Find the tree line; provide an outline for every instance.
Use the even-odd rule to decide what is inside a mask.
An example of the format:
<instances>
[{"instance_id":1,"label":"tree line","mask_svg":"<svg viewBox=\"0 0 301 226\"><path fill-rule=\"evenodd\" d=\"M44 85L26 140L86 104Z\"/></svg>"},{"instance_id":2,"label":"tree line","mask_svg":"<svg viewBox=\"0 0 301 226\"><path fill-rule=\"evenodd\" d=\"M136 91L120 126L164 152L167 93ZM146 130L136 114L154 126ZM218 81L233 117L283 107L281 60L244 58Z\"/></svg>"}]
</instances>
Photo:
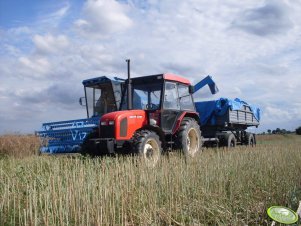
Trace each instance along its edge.
<instances>
[{"instance_id":1,"label":"tree line","mask_svg":"<svg viewBox=\"0 0 301 226\"><path fill-rule=\"evenodd\" d=\"M301 135L301 126L299 126L296 130L296 134Z\"/></svg>"},{"instance_id":2,"label":"tree line","mask_svg":"<svg viewBox=\"0 0 301 226\"><path fill-rule=\"evenodd\" d=\"M301 135L301 126L300 126L294 131L292 131L284 129L277 128L273 130L269 129L268 128L267 132L263 132L262 134L292 134L297 133L295 134Z\"/></svg>"}]
</instances>

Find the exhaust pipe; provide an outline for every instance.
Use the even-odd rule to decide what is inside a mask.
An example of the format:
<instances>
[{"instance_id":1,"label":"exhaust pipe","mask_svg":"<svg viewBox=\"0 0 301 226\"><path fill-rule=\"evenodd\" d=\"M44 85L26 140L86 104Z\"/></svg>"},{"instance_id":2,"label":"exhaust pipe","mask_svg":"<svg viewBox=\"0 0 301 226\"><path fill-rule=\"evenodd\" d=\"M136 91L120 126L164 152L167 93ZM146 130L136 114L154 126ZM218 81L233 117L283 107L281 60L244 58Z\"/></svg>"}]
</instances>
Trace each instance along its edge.
<instances>
[{"instance_id":1,"label":"exhaust pipe","mask_svg":"<svg viewBox=\"0 0 301 226\"><path fill-rule=\"evenodd\" d=\"M132 86L130 76L130 59L126 59L127 64L128 76L127 90L128 92L127 91L127 96L128 110L132 110L133 103L132 96Z\"/></svg>"}]
</instances>

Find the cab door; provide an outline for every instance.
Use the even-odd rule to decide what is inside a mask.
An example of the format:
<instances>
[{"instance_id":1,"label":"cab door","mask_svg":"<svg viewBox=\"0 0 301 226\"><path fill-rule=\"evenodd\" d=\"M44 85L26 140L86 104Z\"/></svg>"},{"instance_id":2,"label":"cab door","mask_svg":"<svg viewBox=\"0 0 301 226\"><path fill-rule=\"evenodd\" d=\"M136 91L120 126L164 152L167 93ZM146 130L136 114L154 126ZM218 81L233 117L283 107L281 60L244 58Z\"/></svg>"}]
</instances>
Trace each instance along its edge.
<instances>
[{"instance_id":1,"label":"cab door","mask_svg":"<svg viewBox=\"0 0 301 226\"><path fill-rule=\"evenodd\" d=\"M163 102L161 116L161 124L162 130L166 133L172 133L172 130L175 125L176 122L181 113L180 111L180 107L178 95L177 83L173 82L166 81L164 85Z\"/></svg>"}]
</instances>

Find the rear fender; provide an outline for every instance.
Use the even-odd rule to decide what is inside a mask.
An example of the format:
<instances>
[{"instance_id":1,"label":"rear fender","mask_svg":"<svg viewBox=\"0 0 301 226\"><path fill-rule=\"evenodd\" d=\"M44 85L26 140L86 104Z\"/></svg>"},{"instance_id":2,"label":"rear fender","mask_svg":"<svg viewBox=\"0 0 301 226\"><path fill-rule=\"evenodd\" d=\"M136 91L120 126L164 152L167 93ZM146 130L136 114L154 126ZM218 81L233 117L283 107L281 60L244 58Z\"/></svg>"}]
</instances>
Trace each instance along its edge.
<instances>
[{"instance_id":1,"label":"rear fender","mask_svg":"<svg viewBox=\"0 0 301 226\"><path fill-rule=\"evenodd\" d=\"M183 112L179 118L178 118L174 128L172 132L174 135L177 132L180 127L182 121L184 117L188 117L193 118L199 123L199 114L195 112Z\"/></svg>"}]
</instances>

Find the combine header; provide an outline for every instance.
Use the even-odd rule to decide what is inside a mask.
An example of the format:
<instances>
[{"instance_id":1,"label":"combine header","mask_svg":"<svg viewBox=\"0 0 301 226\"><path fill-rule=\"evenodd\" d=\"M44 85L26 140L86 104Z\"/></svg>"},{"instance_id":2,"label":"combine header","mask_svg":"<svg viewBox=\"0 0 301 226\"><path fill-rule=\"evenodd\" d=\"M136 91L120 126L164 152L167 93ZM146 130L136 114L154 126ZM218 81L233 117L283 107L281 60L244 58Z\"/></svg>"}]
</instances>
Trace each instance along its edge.
<instances>
[{"instance_id":1,"label":"combine header","mask_svg":"<svg viewBox=\"0 0 301 226\"><path fill-rule=\"evenodd\" d=\"M43 153L72 153L80 151L80 146L85 138L92 132L94 128L97 128L100 117L93 117L91 118L65 121L45 123L42 126L42 131L37 132L41 139L43 144L40 150Z\"/></svg>"}]
</instances>

